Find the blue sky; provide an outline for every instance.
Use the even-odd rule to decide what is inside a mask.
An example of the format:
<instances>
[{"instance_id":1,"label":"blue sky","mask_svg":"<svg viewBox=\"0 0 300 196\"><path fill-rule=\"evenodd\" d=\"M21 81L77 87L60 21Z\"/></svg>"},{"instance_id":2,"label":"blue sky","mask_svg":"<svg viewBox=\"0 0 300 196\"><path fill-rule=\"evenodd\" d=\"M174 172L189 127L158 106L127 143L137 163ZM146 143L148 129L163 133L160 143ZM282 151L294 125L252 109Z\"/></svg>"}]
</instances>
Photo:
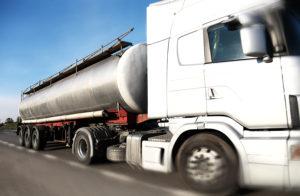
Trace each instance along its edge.
<instances>
[{"instance_id":1,"label":"blue sky","mask_svg":"<svg viewBox=\"0 0 300 196\"><path fill-rule=\"evenodd\" d=\"M76 58L80 58L99 48L99 47L132 27L136 30L126 39L134 43L146 42L146 7L151 3L158 0L0 0L0 121L9 116L15 118L18 114L18 105L20 98L20 92L31 84L52 74L60 70L74 62Z\"/></svg>"}]
</instances>

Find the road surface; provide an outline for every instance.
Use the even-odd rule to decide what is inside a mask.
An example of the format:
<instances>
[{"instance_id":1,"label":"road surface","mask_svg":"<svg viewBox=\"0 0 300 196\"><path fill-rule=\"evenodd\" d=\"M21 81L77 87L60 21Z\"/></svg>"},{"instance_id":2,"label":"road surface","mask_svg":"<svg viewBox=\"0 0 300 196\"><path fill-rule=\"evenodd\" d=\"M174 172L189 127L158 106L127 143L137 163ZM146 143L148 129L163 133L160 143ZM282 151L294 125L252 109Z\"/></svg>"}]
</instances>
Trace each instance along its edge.
<instances>
[{"instance_id":1,"label":"road surface","mask_svg":"<svg viewBox=\"0 0 300 196\"><path fill-rule=\"evenodd\" d=\"M78 163L72 156L71 149L57 144L48 146L44 151L38 152L18 146L15 132L9 131L0 131L0 196L95 196L116 196L120 195L125 196L151 196L155 195L164 196L194 196L199 195L181 182L176 174L163 174L133 169L124 163L111 163L107 162L101 163L97 163L91 166L86 166ZM242 190L237 195L249 195L253 196L264 195L300 195L299 193L289 193L264 190Z\"/></svg>"}]
</instances>

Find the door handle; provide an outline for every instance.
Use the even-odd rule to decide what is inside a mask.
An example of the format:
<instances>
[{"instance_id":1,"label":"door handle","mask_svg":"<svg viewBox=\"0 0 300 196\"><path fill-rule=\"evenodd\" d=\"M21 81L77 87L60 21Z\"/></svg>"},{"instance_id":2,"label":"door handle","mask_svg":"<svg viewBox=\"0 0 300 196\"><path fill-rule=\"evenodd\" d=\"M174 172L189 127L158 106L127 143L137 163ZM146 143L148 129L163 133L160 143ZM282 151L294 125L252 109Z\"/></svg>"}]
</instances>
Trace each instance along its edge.
<instances>
[{"instance_id":1,"label":"door handle","mask_svg":"<svg viewBox=\"0 0 300 196\"><path fill-rule=\"evenodd\" d=\"M218 95L218 94L214 88L208 88L208 99L212 100L217 99L223 98L222 97Z\"/></svg>"}]
</instances>

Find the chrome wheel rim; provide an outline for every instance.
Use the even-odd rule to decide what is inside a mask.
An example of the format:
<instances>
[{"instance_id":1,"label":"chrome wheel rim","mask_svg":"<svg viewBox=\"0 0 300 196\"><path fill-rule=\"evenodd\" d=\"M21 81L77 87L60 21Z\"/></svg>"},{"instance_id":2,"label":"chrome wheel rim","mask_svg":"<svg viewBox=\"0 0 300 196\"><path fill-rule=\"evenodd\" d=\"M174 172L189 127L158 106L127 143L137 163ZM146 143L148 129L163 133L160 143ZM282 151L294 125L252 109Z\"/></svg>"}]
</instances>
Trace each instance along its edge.
<instances>
[{"instance_id":1,"label":"chrome wheel rim","mask_svg":"<svg viewBox=\"0 0 300 196\"><path fill-rule=\"evenodd\" d=\"M226 170L226 164L225 160L217 151L210 149L206 147L195 148L188 156L187 159L187 165L186 169L188 177L197 182L202 183L211 183L215 182L218 178L224 174Z\"/></svg>"}]
</instances>

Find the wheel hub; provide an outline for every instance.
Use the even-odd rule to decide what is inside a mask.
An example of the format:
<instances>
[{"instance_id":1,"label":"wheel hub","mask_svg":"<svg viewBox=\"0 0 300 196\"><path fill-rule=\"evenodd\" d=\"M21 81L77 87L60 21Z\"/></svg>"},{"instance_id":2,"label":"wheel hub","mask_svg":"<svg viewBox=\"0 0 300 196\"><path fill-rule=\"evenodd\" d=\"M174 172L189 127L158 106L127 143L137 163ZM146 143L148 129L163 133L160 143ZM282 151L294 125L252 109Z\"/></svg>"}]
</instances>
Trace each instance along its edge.
<instances>
[{"instance_id":1,"label":"wheel hub","mask_svg":"<svg viewBox=\"0 0 300 196\"><path fill-rule=\"evenodd\" d=\"M187 159L187 173L189 177L195 181L202 183L209 183L214 181L220 176L224 173L225 169L224 168L225 161L219 153L213 150L206 147L202 147L200 148L194 149Z\"/></svg>"},{"instance_id":2,"label":"wheel hub","mask_svg":"<svg viewBox=\"0 0 300 196\"><path fill-rule=\"evenodd\" d=\"M32 136L32 142L33 146L36 146L37 144L37 134L34 132Z\"/></svg>"},{"instance_id":3,"label":"wheel hub","mask_svg":"<svg viewBox=\"0 0 300 196\"><path fill-rule=\"evenodd\" d=\"M85 159L87 155L88 148L87 143L84 139L81 139L78 144L78 154L81 159Z\"/></svg>"},{"instance_id":4,"label":"wheel hub","mask_svg":"<svg viewBox=\"0 0 300 196\"><path fill-rule=\"evenodd\" d=\"M22 141L23 139L23 133L24 132L20 131L18 137L19 137L19 141Z\"/></svg>"},{"instance_id":5,"label":"wheel hub","mask_svg":"<svg viewBox=\"0 0 300 196\"><path fill-rule=\"evenodd\" d=\"M27 130L25 133L25 140L28 141L29 141L29 134Z\"/></svg>"}]
</instances>

